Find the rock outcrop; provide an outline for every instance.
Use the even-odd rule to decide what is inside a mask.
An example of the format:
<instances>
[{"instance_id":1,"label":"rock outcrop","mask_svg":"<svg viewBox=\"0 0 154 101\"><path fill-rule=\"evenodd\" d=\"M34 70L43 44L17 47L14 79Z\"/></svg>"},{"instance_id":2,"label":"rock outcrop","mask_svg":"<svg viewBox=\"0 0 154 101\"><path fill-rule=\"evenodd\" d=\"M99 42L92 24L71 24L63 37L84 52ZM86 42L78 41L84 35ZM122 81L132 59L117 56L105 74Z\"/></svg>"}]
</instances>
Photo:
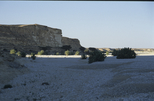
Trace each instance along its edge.
<instances>
[{"instance_id":1,"label":"rock outcrop","mask_svg":"<svg viewBox=\"0 0 154 101\"><path fill-rule=\"evenodd\" d=\"M66 44L71 46L74 50L78 50L81 45L80 46L79 40L75 39L71 39L64 37L62 37L62 30L54 28L51 28L46 26L35 24L31 25L0 25L0 49L9 49L7 50L14 49L28 51L32 50L37 51L41 50L42 48L46 48L48 50L52 50L54 48L59 48Z\"/></svg>"},{"instance_id":2,"label":"rock outcrop","mask_svg":"<svg viewBox=\"0 0 154 101\"><path fill-rule=\"evenodd\" d=\"M65 37L62 37L62 41L63 45L69 45L73 48L70 49L74 50L78 50L81 46L80 43L78 39L73 39Z\"/></svg>"}]
</instances>

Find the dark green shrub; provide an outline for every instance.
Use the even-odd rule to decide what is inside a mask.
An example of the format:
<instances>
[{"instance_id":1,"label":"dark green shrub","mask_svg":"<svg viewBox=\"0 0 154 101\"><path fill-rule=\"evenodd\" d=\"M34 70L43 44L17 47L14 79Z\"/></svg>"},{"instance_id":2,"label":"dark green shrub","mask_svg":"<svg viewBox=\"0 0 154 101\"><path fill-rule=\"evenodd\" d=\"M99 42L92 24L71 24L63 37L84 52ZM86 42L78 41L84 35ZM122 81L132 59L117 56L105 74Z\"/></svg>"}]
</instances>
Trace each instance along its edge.
<instances>
[{"instance_id":1,"label":"dark green shrub","mask_svg":"<svg viewBox=\"0 0 154 101\"><path fill-rule=\"evenodd\" d=\"M84 54L82 54L81 57L81 59L87 59L87 56Z\"/></svg>"},{"instance_id":2,"label":"dark green shrub","mask_svg":"<svg viewBox=\"0 0 154 101\"><path fill-rule=\"evenodd\" d=\"M130 49L132 48L124 48L120 50L119 51L117 57L117 59L123 59L136 58L136 53L132 50Z\"/></svg>"},{"instance_id":3,"label":"dark green shrub","mask_svg":"<svg viewBox=\"0 0 154 101\"><path fill-rule=\"evenodd\" d=\"M113 56L117 56L119 51L120 50L116 50L114 49L112 53Z\"/></svg>"},{"instance_id":4,"label":"dark green shrub","mask_svg":"<svg viewBox=\"0 0 154 101\"><path fill-rule=\"evenodd\" d=\"M44 55L44 50L42 50L38 52L37 55Z\"/></svg>"},{"instance_id":5,"label":"dark green shrub","mask_svg":"<svg viewBox=\"0 0 154 101\"><path fill-rule=\"evenodd\" d=\"M16 54L16 53L15 49L11 49L10 52L10 54Z\"/></svg>"},{"instance_id":6,"label":"dark green shrub","mask_svg":"<svg viewBox=\"0 0 154 101\"><path fill-rule=\"evenodd\" d=\"M36 58L36 57L34 53L31 53L31 57L34 61Z\"/></svg>"},{"instance_id":7,"label":"dark green shrub","mask_svg":"<svg viewBox=\"0 0 154 101\"><path fill-rule=\"evenodd\" d=\"M8 84L4 85L3 89L12 88L12 85Z\"/></svg>"},{"instance_id":8,"label":"dark green shrub","mask_svg":"<svg viewBox=\"0 0 154 101\"><path fill-rule=\"evenodd\" d=\"M21 57L26 57L26 53L25 52L21 52Z\"/></svg>"},{"instance_id":9,"label":"dark green shrub","mask_svg":"<svg viewBox=\"0 0 154 101\"><path fill-rule=\"evenodd\" d=\"M90 63L98 61L104 61L104 60L106 57L106 55L101 52L97 50L96 50L92 52L90 52L89 61L88 62Z\"/></svg>"}]
</instances>

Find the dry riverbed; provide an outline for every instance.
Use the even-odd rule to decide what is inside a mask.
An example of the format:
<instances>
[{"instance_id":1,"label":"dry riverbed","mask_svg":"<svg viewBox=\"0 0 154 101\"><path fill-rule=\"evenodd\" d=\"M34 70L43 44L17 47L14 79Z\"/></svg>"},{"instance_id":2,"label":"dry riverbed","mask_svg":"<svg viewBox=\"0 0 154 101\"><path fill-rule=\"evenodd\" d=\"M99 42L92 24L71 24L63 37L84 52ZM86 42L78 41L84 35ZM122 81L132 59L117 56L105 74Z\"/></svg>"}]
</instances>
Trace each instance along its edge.
<instances>
[{"instance_id":1,"label":"dry riverbed","mask_svg":"<svg viewBox=\"0 0 154 101\"><path fill-rule=\"evenodd\" d=\"M54 57L50 57L36 58L36 60L32 60L27 58L23 58L19 60L28 70L25 74L19 75L13 79L9 79L11 80L6 84L10 84L14 87L8 89L0 89L0 101L87 101L144 101L153 101L154 97L154 56L137 56L136 59L116 59L116 57L108 57L102 62L96 62L88 65L88 59L84 60L80 59L79 57L75 58L71 57L60 57L58 58ZM4 83L0 83L1 88L4 86Z\"/></svg>"}]
</instances>

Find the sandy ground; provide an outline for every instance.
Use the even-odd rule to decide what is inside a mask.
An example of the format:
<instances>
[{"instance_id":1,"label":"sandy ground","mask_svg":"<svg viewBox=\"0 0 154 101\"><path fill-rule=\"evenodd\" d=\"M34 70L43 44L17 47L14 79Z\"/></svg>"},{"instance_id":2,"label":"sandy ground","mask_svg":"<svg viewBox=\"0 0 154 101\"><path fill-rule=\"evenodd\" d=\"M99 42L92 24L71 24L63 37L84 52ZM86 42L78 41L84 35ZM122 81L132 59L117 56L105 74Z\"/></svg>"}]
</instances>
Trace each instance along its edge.
<instances>
[{"instance_id":1,"label":"sandy ground","mask_svg":"<svg viewBox=\"0 0 154 101\"><path fill-rule=\"evenodd\" d=\"M136 59L116 59L116 57L109 56L102 62L96 62L88 65L88 59L83 60L78 57L51 57L38 57L33 61L27 58L23 58L18 61L27 67L29 71L25 74L19 75L13 79L9 79L12 80L6 83L11 84L14 88L5 89L1 89L0 93L0 101L153 101L154 97L154 55L141 55L136 57ZM4 86L4 83L0 83L1 88ZM46 82L50 85L41 84Z\"/></svg>"}]
</instances>

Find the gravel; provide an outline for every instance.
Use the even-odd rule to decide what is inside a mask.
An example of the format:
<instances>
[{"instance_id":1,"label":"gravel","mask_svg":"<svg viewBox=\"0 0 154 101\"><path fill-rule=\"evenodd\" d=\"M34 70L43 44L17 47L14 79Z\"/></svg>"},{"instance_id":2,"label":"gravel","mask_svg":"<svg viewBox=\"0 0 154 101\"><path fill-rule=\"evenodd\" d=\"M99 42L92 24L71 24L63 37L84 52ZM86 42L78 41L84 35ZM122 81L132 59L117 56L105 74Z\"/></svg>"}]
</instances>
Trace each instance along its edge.
<instances>
[{"instance_id":1,"label":"gravel","mask_svg":"<svg viewBox=\"0 0 154 101\"><path fill-rule=\"evenodd\" d=\"M69 57L65 58L65 57L60 58L50 57L37 58L34 61L27 58L21 60L25 62L24 66L28 68L30 72L26 73L27 74L20 75L7 83L12 85L12 88L5 89L1 89L0 93L0 101L96 101L138 101L153 101L154 97L154 56L137 56L136 59L116 59L116 57L108 57L102 62L96 62L88 65L88 59L84 60L80 59L79 57L75 58ZM0 85L1 88L5 85Z\"/></svg>"}]
</instances>

